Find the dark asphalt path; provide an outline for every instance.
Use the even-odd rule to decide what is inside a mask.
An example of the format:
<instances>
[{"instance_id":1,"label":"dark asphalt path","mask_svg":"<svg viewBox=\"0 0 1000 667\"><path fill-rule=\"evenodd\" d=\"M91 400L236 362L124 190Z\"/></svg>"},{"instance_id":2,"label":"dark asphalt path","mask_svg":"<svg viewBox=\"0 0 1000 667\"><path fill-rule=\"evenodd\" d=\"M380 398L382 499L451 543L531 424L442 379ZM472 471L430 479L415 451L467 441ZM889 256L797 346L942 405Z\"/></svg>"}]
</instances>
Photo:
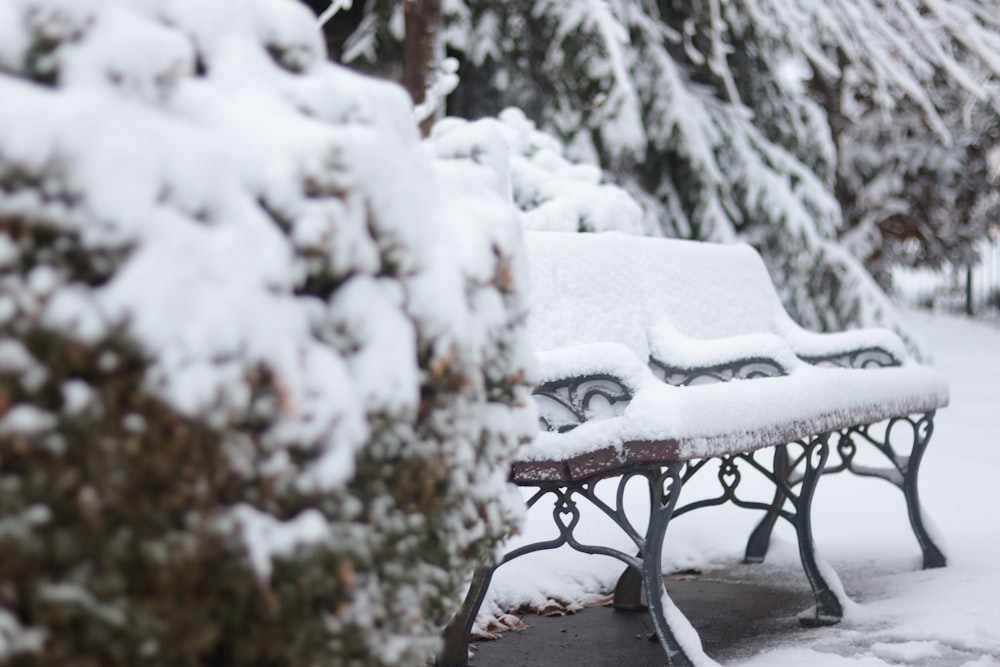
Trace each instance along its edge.
<instances>
[{"instance_id":1,"label":"dark asphalt path","mask_svg":"<svg viewBox=\"0 0 1000 667\"><path fill-rule=\"evenodd\" d=\"M807 589L765 582L753 582L752 578L728 576L731 572L665 578L671 597L700 633L706 653L722 663L748 658L764 649L787 643L795 644L796 636L816 631L801 627L795 616L812 605L812 596ZM652 630L647 612L618 612L609 607L596 607L562 617L523 616L523 621L532 627L522 632L508 632L499 640L478 642L478 649L470 663L470 667L657 667L665 664L658 642L648 640Z\"/></svg>"}]
</instances>

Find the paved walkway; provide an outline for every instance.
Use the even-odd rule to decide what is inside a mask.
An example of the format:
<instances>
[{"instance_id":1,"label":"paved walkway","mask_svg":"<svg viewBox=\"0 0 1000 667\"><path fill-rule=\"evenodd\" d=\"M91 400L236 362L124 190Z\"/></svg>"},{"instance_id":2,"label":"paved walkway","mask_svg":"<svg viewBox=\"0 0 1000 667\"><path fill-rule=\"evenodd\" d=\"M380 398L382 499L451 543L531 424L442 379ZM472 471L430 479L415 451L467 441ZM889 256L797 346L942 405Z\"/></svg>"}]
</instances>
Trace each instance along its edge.
<instances>
[{"instance_id":1,"label":"paved walkway","mask_svg":"<svg viewBox=\"0 0 1000 667\"><path fill-rule=\"evenodd\" d=\"M808 589L770 582L754 583L753 566L741 566L697 576L674 576L665 578L672 598L699 631L706 653L723 663L747 658L767 648L794 642L798 634L816 632L802 627L794 617L813 603ZM525 616L523 620L531 627L524 631L507 633L499 640L478 642L478 650L469 664L473 667L657 667L665 664L659 642L648 639L653 631L646 612L618 612L609 607L597 607L562 617Z\"/></svg>"}]
</instances>

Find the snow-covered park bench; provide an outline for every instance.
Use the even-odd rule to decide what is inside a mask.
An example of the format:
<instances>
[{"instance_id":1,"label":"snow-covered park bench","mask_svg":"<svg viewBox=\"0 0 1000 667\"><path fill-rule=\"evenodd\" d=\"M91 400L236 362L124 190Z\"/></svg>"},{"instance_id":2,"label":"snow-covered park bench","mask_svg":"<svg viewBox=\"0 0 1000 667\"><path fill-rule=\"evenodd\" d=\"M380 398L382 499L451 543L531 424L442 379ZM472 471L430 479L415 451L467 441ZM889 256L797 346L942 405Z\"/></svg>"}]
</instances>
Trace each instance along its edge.
<instances>
[{"instance_id":1,"label":"snow-covered park bench","mask_svg":"<svg viewBox=\"0 0 1000 667\"><path fill-rule=\"evenodd\" d=\"M917 490L918 469L933 429L934 410L947 405L947 386L937 374L911 361L899 337L881 328L820 335L798 327L783 309L762 260L753 249L615 234L567 234L538 232L526 234L531 268L530 327L544 378L535 391L542 430L513 465L510 478L518 485L538 488L528 507L550 496L558 537L508 552L500 564L527 553L567 545L584 552L616 557L628 566L615 591L616 607L648 606L654 628L671 666L706 662L698 637L662 587L661 557L665 531L671 518L701 507L729 502L765 513L747 545L746 560L763 560L776 519L787 519L795 528L803 568L815 596L815 609L799 617L805 624L832 624L841 619L844 601L837 577L815 554L810 519L811 500L822 473L845 471L886 479L901 488L926 567L943 566L946 560L924 525ZM446 630L442 665L465 665L471 627L495 568L478 570L461 612ZM632 552L579 543L575 535L581 499L594 504L624 530L636 547ZM632 479L648 485L652 507L645 527L634 526L625 512L625 490ZM681 502L682 486L702 470L715 470L721 490L718 496ZM746 499L738 485L749 470L764 476L774 487L763 499ZM870 445L885 458L886 467L864 466L854 459L859 447ZM615 501L598 496L594 485L609 478L619 478Z\"/></svg>"}]
</instances>

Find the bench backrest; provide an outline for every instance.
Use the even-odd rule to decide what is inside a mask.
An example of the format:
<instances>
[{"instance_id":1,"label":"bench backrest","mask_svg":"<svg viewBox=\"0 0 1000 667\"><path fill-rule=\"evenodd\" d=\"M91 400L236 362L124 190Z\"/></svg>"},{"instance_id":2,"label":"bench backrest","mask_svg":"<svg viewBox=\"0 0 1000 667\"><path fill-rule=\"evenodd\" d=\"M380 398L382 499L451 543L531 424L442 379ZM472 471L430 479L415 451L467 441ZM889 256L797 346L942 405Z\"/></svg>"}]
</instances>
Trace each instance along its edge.
<instances>
[{"instance_id":1,"label":"bench backrest","mask_svg":"<svg viewBox=\"0 0 1000 667\"><path fill-rule=\"evenodd\" d=\"M641 358L649 355L648 339L665 326L694 339L722 338L762 332L775 333L787 324L787 317L760 256L749 246L710 244L678 240L630 236L617 233L581 234L530 232L526 234L531 271L531 303L545 305L531 313L535 349L548 350L575 344L613 341L628 345Z\"/></svg>"},{"instance_id":2,"label":"bench backrest","mask_svg":"<svg viewBox=\"0 0 1000 667\"><path fill-rule=\"evenodd\" d=\"M627 346L638 359L662 361L674 366L701 365L716 357L720 360L755 357L776 358L784 365L801 361L853 367L898 365L908 357L901 339L883 328L826 334L812 333L798 326L784 310L762 258L750 246L739 244L726 245L608 233L572 234L553 232L527 232L526 237L531 275L531 329L534 348L541 352L594 343L615 343Z\"/></svg>"}]
</instances>

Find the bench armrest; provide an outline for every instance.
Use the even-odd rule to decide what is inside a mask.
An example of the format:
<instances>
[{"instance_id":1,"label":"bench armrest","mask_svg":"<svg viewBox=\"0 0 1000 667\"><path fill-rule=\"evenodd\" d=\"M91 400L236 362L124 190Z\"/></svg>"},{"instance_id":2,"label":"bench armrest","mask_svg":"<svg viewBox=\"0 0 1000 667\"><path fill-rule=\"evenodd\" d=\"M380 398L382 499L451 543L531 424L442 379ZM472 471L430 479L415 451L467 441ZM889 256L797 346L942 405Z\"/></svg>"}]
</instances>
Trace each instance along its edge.
<instances>
[{"instance_id":1,"label":"bench armrest","mask_svg":"<svg viewBox=\"0 0 1000 667\"><path fill-rule=\"evenodd\" d=\"M817 333L803 329L790 320L779 324L777 328L780 334L799 358L812 365L849 368L871 368L900 366L912 362L901 339L888 329L870 328L831 333Z\"/></svg>"}]
</instances>

